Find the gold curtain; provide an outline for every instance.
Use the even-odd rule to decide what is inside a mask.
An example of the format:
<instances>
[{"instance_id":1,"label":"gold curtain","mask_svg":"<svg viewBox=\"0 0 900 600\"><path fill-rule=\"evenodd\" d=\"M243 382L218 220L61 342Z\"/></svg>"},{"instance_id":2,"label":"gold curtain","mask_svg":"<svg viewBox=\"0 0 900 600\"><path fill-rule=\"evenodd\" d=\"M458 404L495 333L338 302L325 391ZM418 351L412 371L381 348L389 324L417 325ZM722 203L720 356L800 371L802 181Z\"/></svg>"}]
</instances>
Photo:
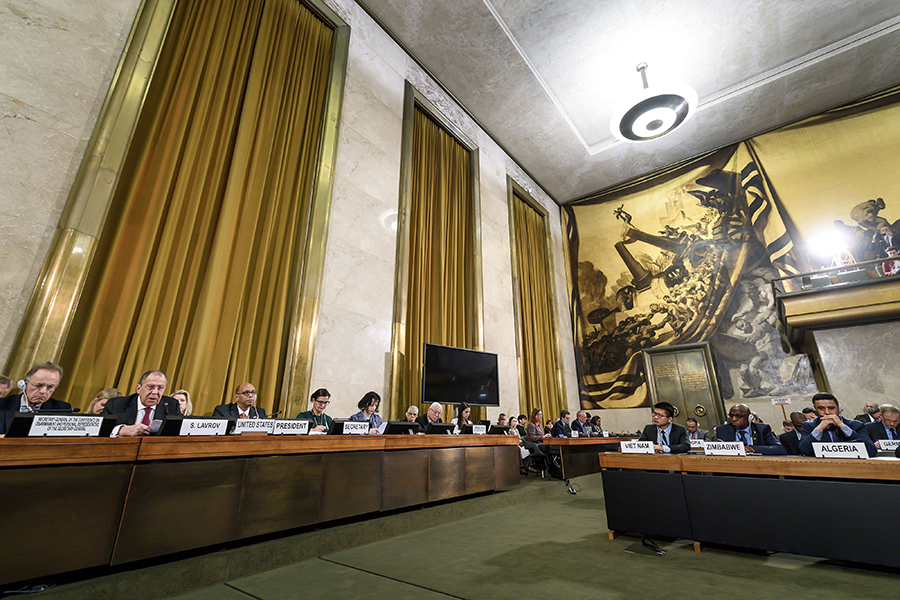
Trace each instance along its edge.
<instances>
[{"instance_id":1,"label":"gold curtain","mask_svg":"<svg viewBox=\"0 0 900 600\"><path fill-rule=\"evenodd\" d=\"M405 321L406 331L404 352L406 369L403 374L402 391L390 405L391 419L402 419L408 404L421 398L423 346L426 342L472 349L475 341L474 255L474 203L472 195L473 179L469 151L417 106L414 112L411 194L408 219L409 232L407 306ZM455 416L452 407L445 407L443 418L446 423ZM471 418L476 419L478 410L473 409Z\"/></svg>"},{"instance_id":2,"label":"gold curtain","mask_svg":"<svg viewBox=\"0 0 900 600\"><path fill-rule=\"evenodd\" d=\"M516 264L516 294L518 310L519 369L520 373L519 411L529 417L534 407L540 407L544 414L545 420L556 419L565 404L560 392L558 367L553 322L553 292L545 224L542 216L517 194L513 194L511 210L513 215L515 260Z\"/></svg>"},{"instance_id":3,"label":"gold curtain","mask_svg":"<svg viewBox=\"0 0 900 600\"><path fill-rule=\"evenodd\" d=\"M182 387L191 392L196 414L207 414L222 401L231 399L235 385L251 380L260 391L260 405L270 410L282 403L292 307L305 240L332 46L332 29L296 0L182 0L177 7L88 279L60 360L72 375L64 380L64 396L75 404L86 404L97 390L113 385L130 394L143 370L159 368L169 374L168 394Z\"/></svg>"}]
</instances>

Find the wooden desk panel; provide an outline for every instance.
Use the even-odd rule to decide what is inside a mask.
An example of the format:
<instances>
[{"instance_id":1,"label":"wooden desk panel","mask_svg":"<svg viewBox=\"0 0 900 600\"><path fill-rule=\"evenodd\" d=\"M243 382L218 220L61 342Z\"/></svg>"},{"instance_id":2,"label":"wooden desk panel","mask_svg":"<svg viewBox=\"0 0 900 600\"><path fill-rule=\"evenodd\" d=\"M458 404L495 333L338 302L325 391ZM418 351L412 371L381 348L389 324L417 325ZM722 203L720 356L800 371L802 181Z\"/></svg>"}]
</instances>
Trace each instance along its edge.
<instances>
[{"instance_id":1,"label":"wooden desk panel","mask_svg":"<svg viewBox=\"0 0 900 600\"><path fill-rule=\"evenodd\" d=\"M560 454L563 478L566 479L600 472L601 468L597 458L598 452L613 452L619 450L619 442L634 439L634 437L579 437L577 438L549 438L544 441L545 445L557 448Z\"/></svg>"},{"instance_id":2,"label":"wooden desk panel","mask_svg":"<svg viewBox=\"0 0 900 600\"><path fill-rule=\"evenodd\" d=\"M141 439L114 438L0 438L0 468L24 466L121 462L133 463L136 459Z\"/></svg>"},{"instance_id":3,"label":"wooden desk panel","mask_svg":"<svg viewBox=\"0 0 900 600\"><path fill-rule=\"evenodd\" d=\"M383 452L353 452L351 453L331 453L325 455L323 482L319 509L320 520L326 521L378 511L381 506L383 466Z\"/></svg>"},{"instance_id":4,"label":"wooden desk panel","mask_svg":"<svg viewBox=\"0 0 900 600\"><path fill-rule=\"evenodd\" d=\"M598 460L602 469L607 469L612 468L657 471L681 471L681 461L678 455L673 455L605 453L598 453Z\"/></svg>"},{"instance_id":5,"label":"wooden desk panel","mask_svg":"<svg viewBox=\"0 0 900 600\"><path fill-rule=\"evenodd\" d=\"M382 510L390 510L403 507L426 503L428 499L429 450L425 449L384 452L383 460Z\"/></svg>"},{"instance_id":6,"label":"wooden desk panel","mask_svg":"<svg viewBox=\"0 0 900 600\"><path fill-rule=\"evenodd\" d=\"M429 456L428 502L464 495L466 491L465 486L465 448L430 449Z\"/></svg>"},{"instance_id":7,"label":"wooden desk panel","mask_svg":"<svg viewBox=\"0 0 900 600\"><path fill-rule=\"evenodd\" d=\"M494 452L492 447L467 447L465 450L465 494L472 494L487 491L495 488L494 464L493 466Z\"/></svg>"},{"instance_id":8,"label":"wooden desk panel","mask_svg":"<svg viewBox=\"0 0 900 600\"><path fill-rule=\"evenodd\" d=\"M301 436L266 436L255 435L249 436L195 437L148 437L142 438L137 460L141 461L154 460L175 460L211 458L223 458L260 455L345 452L350 451L383 450L385 446L385 436L369 435L361 436L331 436L323 435Z\"/></svg>"}]
</instances>

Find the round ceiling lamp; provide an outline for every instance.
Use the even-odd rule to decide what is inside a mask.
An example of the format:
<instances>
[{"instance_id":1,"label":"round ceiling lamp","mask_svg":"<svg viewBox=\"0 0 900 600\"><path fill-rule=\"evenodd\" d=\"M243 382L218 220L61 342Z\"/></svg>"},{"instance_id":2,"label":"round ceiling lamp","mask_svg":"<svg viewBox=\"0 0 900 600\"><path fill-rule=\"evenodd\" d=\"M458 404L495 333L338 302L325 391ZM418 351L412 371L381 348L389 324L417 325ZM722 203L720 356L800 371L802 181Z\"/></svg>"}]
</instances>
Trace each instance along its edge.
<instances>
[{"instance_id":1,"label":"round ceiling lamp","mask_svg":"<svg viewBox=\"0 0 900 600\"><path fill-rule=\"evenodd\" d=\"M611 133L617 138L626 142L642 142L659 138L675 130L685 123L697 109L698 97L695 91L687 85L672 85L650 88L646 76L647 63L639 63L635 69L641 73L644 88L640 94L625 104L613 114L610 124Z\"/></svg>"}]
</instances>

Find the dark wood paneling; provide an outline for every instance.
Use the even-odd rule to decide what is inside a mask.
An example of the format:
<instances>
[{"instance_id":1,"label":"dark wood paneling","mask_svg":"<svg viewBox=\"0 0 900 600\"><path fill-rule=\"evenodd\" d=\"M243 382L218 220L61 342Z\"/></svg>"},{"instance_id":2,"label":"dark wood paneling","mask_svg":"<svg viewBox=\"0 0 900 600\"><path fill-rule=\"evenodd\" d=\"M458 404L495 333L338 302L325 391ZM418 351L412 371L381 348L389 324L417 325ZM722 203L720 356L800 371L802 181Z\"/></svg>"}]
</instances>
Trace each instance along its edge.
<instances>
[{"instance_id":1,"label":"dark wood paneling","mask_svg":"<svg viewBox=\"0 0 900 600\"><path fill-rule=\"evenodd\" d=\"M494 455L494 470L495 488L502 488L514 486L520 484L519 465L519 459L520 455L518 446L493 447Z\"/></svg>"},{"instance_id":2,"label":"dark wood paneling","mask_svg":"<svg viewBox=\"0 0 900 600\"><path fill-rule=\"evenodd\" d=\"M324 456L325 461L322 492L320 502L320 512L321 520L326 521L361 514L378 511L381 507L383 452L352 452L331 454Z\"/></svg>"},{"instance_id":3,"label":"dark wood paneling","mask_svg":"<svg viewBox=\"0 0 900 600\"><path fill-rule=\"evenodd\" d=\"M3 541L0 545L0 583L7 583L105 564L110 562L133 464L101 464L78 466L0 470L0 504L6 512L2 528Z\"/></svg>"},{"instance_id":4,"label":"dark wood paneling","mask_svg":"<svg viewBox=\"0 0 900 600\"><path fill-rule=\"evenodd\" d=\"M492 448L488 447L465 448L465 494L471 494L486 491L494 489L495 484L494 477L494 453Z\"/></svg>"},{"instance_id":5,"label":"dark wood paneling","mask_svg":"<svg viewBox=\"0 0 900 600\"><path fill-rule=\"evenodd\" d=\"M188 462L171 462L136 464L114 553L112 564L119 564L224 542L234 539L236 521L239 510L245 463L244 459Z\"/></svg>"},{"instance_id":6,"label":"dark wood paneling","mask_svg":"<svg viewBox=\"0 0 900 600\"><path fill-rule=\"evenodd\" d=\"M262 457L247 459L240 511L237 526L236 537L241 538L309 525L319 521L319 506L324 464L324 455L295 455L289 456Z\"/></svg>"},{"instance_id":7,"label":"dark wood paneling","mask_svg":"<svg viewBox=\"0 0 900 600\"><path fill-rule=\"evenodd\" d=\"M383 470L382 510L389 510L428 502L428 461L429 450L406 450L404 451L393 451L384 453Z\"/></svg>"},{"instance_id":8,"label":"dark wood paneling","mask_svg":"<svg viewBox=\"0 0 900 600\"><path fill-rule=\"evenodd\" d=\"M465 448L445 448L443 449L434 449L430 450L429 466L428 501L435 501L465 494Z\"/></svg>"}]
</instances>

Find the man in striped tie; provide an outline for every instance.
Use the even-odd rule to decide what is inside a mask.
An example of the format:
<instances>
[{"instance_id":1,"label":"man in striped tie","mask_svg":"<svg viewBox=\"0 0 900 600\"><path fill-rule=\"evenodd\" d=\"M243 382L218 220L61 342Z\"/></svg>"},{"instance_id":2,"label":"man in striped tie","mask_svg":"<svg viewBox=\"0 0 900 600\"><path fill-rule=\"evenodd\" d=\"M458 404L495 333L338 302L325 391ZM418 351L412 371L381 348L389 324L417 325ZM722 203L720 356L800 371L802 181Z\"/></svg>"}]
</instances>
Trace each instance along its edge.
<instances>
[{"instance_id":1,"label":"man in striped tie","mask_svg":"<svg viewBox=\"0 0 900 600\"><path fill-rule=\"evenodd\" d=\"M885 404L880 407L882 417L881 421L866 424L866 431L874 442L876 447L881 450L882 446L878 440L900 440L900 436L898 436L900 423L900 409L892 405Z\"/></svg>"}]
</instances>

